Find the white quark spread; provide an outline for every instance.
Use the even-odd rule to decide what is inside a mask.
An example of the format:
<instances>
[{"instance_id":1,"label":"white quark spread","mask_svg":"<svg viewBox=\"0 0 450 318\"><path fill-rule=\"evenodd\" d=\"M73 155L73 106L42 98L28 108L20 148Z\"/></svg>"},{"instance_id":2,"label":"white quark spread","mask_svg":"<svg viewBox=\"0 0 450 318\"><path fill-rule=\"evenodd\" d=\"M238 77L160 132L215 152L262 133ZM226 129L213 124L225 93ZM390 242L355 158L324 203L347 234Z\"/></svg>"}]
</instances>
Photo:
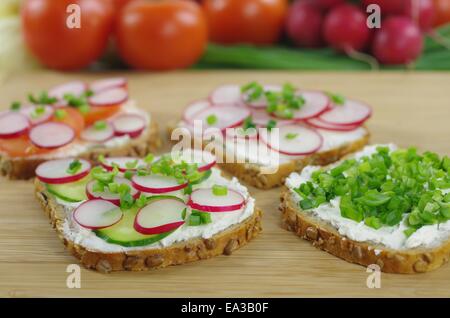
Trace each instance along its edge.
<instances>
[{"instance_id":1,"label":"white quark spread","mask_svg":"<svg viewBox=\"0 0 450 318\"><path fill-rule=\"evenodd\" d=\"M46 159L57 159L71 157L76 157L82 153L96 149L114 148L122 146L126 144L130 141L130 137L127 135L122 136L114 137L105 142L100 143L90 142L84 141L79 139L69 144L54 151L48 153L28 157L31 159L35 158ZM146 120L147 126L142 133L143 135L147 133L151 119L150 114L136 107L134 100L130 100L125 103L121 106L121 111L114 115L111 119L119 115L124 114L138 114L142 116Z\"/></svg>"},{"instance_id":2,"label":"white quark spread","mask_svg":"<svg viewBox=\"0 0 450 318\"><path fill-rule=\"evenodd\" d=\"M58 204L62 205L66 214L66 218L63 225L64 235L66 238L92 251L113 252L122 252L140 250L152 248L160 248L169 246L177 242L185 241L194 238L209 238L233 225L243 222L254 213L255 201L249 194L247 188L241 185L236 178L229 180L220 175L220 170L213 168L211 176L205 181L198 185L193 186L193 189L204 188L209 188L216 184L221 185L225 185L230 189L237 191L243 195L246 199L246 206L240 210L229 212L225 212L211 213L212 222L208 224L196 226L190 226L185 224L180 227L171 234L159 241L149 245L134 247L124 247L120 245L109 243L96 236L92 230L86 229L78 225L72 218L72 211L82 203L70 203L56 198Z\"/></svg>"},{"instance_id":3,"label":"white quark spread","mask_svg":"<svg viewBox=\"0 0 450 318\"><path fill-rule=\"evenodd\" d=\"M311 213L322 220L327 222L337 229L340 234L356 241L367 242L383 245L390 248L400 250L416 248L432 248L437 246L450 237L450 220L444 223L432 225L427 225L422 227L408 237L403 232L407 227L405 222L407 214L400 224L393 226L384 226L377 230L364 224L364 221L358 222L341 216L339 205L341 199L337 197L328 203L324 203L318 207L303 213ZM298 188L300 184L304 183L310 180L313 172L321 168L317 166L306 166L301 173L292 173L286 180L286 185L291 191L294 202L298 203L301 198L293 189ZM367 146L361 151L353 155L356 159L373 154L379 145ZM396 145L388 144L391 151L396 149ZM447 193L448 189L442 192Z\"/></svg>"}]
</instances>

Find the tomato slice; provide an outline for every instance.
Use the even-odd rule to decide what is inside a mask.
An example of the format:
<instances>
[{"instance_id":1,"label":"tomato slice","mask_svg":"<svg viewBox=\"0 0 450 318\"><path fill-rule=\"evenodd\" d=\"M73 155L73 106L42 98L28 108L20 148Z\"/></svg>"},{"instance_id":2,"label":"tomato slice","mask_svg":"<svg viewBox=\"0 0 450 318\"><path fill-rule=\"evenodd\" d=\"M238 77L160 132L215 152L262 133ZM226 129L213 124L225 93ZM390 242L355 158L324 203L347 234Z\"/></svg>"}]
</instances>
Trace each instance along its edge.
<instances>
[{"instance_id":1,"label":"tomato slice","mask_svg":"<svg viewBox=\"0 0 450 318\"><path fill-rule=\"evenodd\" d=\"M28 137L28 135L24 135L19 137L10 139L0 139L0 151L7 153L11 157L26 157L50 152L52 150L37 148L39 147L34 146Z\"/></svg>"},{"instance_id":2,"label":"tomato slice","mask_svg":"<svg viewBox=\"0 0 450 318\"><path fill-rule=\"evenodd\" d=\"M90 107L90 111L86 114L84 116L84 121L87 127L88 126L89 126L100 120L108 119L109 118L115 114L120 110L121 105L116 105L112 106L92 106Z\"/></svg>"},{"instance_id":3,"label":"tomato slice","mask_svg":"<svg viewBox=\"0 0 450 318\"><path fill-rule=\"evenodd\" d=\"M77 136L84 130L85 126L85 124L83 116L78 110L71 107L62 107L57 109L61 110L65 110L66 114L67 115L60 119L54 117L52 121L64 123L72 127L75 131L77 135Z\"/></svg>"}]
</instances>

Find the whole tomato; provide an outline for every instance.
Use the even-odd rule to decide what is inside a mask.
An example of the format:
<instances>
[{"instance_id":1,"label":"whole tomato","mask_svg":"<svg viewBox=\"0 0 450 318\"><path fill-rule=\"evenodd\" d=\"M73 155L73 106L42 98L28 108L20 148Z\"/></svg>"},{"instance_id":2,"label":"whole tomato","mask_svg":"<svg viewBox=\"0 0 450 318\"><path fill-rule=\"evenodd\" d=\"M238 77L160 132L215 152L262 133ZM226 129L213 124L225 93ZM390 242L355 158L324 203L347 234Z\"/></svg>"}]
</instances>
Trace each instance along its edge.
<instances>
[{"instance_id":1,"label":"whole tomato","mask_svg":"<svg viewBox=\"0 0 450 318\"><path fill-rule=\"evenodd\" d=\"M435 26L439 26L448 23L450 23L450 0L432 0L434 1L435 11L435 19L434 24Z\"/></svg>"},{"instance_id":2,"label":"whole tomato","mask_svg":"<svg viewBox=\"0 0 450 318\"><path fill-rule=\"evenodd\" d=\"M101 56L105 49L113 26L114 10L112 3L108 1L98 0L27 0L23 2L21 12L24 38L28 47L41 63L51 68L62 70L74 70L84 68ZM74 4L79 6L79 28L70 23L76 22L76 16L67 7Z\"/></svg>"},{"instance_id":3,"label":"whole tomato","mask_svg":"<svg viewBox=\"0 0 450 318\"><path fill-rule=\"evenodd\" d=\"M248 43L258 45L266 45L271 44L277 41L280 35L284 25L284 21L287 10L288 4L286 0L205 0L203 4L207 18L210 38L213 42L225 44L242 43Z\"/></svg>"},{"instance_id":4,"label":"whole tomato","mask_svg":"<svg viewBox=\"0 0 450 318\"><path fill-rule=\"evenodd\" d=\"M203 53L207 43L207 26L205 18L200 6L194 2L178 0L154 1L137 0L126 6L121 12L118 19L116 29L117 42L119 53L126 63L134 68L154 70L167 70L188 67L197 61Z\"/></svg>"}]
</instances>

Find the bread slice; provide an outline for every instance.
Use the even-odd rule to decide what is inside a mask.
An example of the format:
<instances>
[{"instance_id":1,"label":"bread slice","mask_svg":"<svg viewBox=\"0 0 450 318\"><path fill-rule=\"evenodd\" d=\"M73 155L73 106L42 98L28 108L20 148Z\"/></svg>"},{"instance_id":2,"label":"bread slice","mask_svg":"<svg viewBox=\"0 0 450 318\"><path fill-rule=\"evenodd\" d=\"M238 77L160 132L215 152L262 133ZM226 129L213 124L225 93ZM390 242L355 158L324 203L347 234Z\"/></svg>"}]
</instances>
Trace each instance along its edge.
<instances>
[{"instance_id":1,"label":"bread slice","mask_svg":"<svg viewBox=\"0 0 450 318\"><path fill-rule=\"evenodd\" d=\"M76 243L68 239L64 234L63 227L65 215L61 205L58 204L54 196L47 191L43 183L36 179L35 184L35 195L45 213L49 218L52 225L56 230L58 235L72 255L79 259L82 265L87 268L96 270L100 272L107 273L114 271L141 271L166 267L173 265L178 265L186 263L209 258L223 254L229 255L237 249L243 246L257 235L261 230L261 211L256 208L253 214L243 222L232 226L214 235L210 239L196 238L174 244L165 248L136 250L135 251L107 253L89 250L82 245Z\"/></svg>"},{"instance_id":2,"label":"bread slice","mask_svg":"<svg viewBox=\"0 0 450 318\"><path fill-rule=\"evenodd\" d=\"M79 154L78 157L90 160L97 164L98 155L111 156L135 156L142 157L149 153L157 150L161 145L161 140L159 134L159 127L153 120L146 132L137 138L131 140L124 145L117 147L110 148L102 147L84 152ZM44 157L22 158L12 158L6 155L0 153L0 175L5 176L13 180L27 180L33 178L35 175L35 170L39 164L54 158Z\"/></svg>"},{"instance_id":3,"label":"bread slice","mask_svg":"<svg viewBox=\"0 0 450 318\"><path fill-rule=\"evenodd\" d=\"M305 240L311 241L314 246L349 262L367 266L374 264L378 265L383 272L408 274L428 272L436 269L447 263L450 257L450 239L439 246L435 248L416 248L408 250L394 250L383 245L355 241L341 235L336 228L311 214L303 211L293 200L291 191L286 187L282 190L281 197L281 202L279 208L282 214L282 223L284 228L293 232Z\"/></svg>"},{"instance_id":4,"label":"bread slice","mask_svg":"<svg viewBox=\"0 0 450 318\"><path fill-rule=\"evenodd\" d=\"M262 166L252 163L218 163L218 166L225 171L236 177L240 180L250 185L260 189L269 189L283 185L285 179L293 172L300 172L306 165L326 165L338 161L344 156L359 150L369 143L370 131L366 128L366 134L362 137L350 143L346 143L339 147L325 151L319 152L306 156L281 164L276 173L270 174L264 174L261 172ZM169 140L173 130L177 127L177 122L171 122L167 128L168 130ZM219 162L224 161L219 159Z\"/></svg>"}]
</instances>

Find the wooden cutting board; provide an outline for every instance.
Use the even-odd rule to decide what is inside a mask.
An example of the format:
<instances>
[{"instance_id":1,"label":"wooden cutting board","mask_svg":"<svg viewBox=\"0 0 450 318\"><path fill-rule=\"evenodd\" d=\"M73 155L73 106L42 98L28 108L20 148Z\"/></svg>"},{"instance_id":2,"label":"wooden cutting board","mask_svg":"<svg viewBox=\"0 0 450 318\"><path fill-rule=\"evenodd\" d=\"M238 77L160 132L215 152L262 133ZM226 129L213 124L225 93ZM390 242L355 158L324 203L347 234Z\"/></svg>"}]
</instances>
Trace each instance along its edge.
<instances>
[{"instance_id":1,"label":"wooden cutting board","mask_svg":"<svg viewBox=\"0 0 450 318\"><path fill-rule=\"evenodd\" d=\"M366 285L367 273L364 267L347 263L316 248L281 228L278 209L279 189L267 191L251 189L259 207L264 211L263 232L258 238L232 255L155 271L137 273L123 272L106 275L82 269L80 290L66 288L67 265L78 262L64 248L34 199L32 183L28 182L12 182L2 179L0 183L0 297L33 296L85 296L164 297L264 297L327 296L338 297L371 296L376 297L399 296L450 296L450 264L434 272L414 275L381 274L381 289L369 289ZM243 83L254 80L272 83L291 82L302 87L336 92L369 102L374 108L374 114L368 125L372 133L372 143L394 142L401 146L411 145L449 155L450 119L450 103L448 89L450 85L450 73L390 73L326 73L210 71L206 72L180 72L160 74L121 74L129 77L131 93L141 107L151 111L163 130L166 121L180 116L181 109L190 101L204 97L217 85L224 83ZM47 72L13 75L0 75L0 108L7 108L11 101L24 99L28 92L38 92L55 84L73 79L91 80L108 74L62 74Z\"/></svg>"}]
</instances>

